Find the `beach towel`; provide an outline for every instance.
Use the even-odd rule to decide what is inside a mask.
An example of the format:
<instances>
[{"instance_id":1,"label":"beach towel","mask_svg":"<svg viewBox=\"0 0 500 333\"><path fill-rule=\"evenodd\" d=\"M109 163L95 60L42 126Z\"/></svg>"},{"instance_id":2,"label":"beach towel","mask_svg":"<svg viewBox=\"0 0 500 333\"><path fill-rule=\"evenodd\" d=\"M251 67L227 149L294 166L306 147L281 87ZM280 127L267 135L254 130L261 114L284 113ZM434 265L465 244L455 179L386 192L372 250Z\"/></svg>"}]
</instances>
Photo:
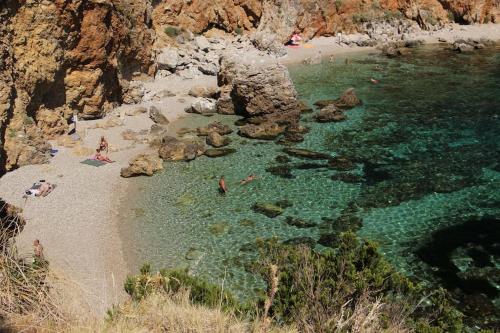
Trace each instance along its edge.
<instances>
[{"instance_id":1,"label":"beach towel","mask_svg":"<svg viewBox=\"0 0 500 333\"><path fill-rule=\"evenodd\" d=\"M291 45L286 45L287 47L292 48L300 48L300 45L295 45L289 44Z\"/></svg>"},{"instance_id":2,"label":"beach towel","mask_svg":"<svg viewBox=\"0 0 500 333\"><path fill-rule=\"evenodd\" d=\"M99 167L104 165L107 164L106 162L93 159L87 159L81 162L80 163L96 167Z\"/></svg>"},{"instance_id":3,"label":"beach towel","mask_svg":"<svg viewBox=\"0 0 500 333\"><path fill-rule=\"evenodd\" d=\"M306 48L314 48L314 45L310 44L304 44L303 47Z\"/></svg>"}]
</instances>

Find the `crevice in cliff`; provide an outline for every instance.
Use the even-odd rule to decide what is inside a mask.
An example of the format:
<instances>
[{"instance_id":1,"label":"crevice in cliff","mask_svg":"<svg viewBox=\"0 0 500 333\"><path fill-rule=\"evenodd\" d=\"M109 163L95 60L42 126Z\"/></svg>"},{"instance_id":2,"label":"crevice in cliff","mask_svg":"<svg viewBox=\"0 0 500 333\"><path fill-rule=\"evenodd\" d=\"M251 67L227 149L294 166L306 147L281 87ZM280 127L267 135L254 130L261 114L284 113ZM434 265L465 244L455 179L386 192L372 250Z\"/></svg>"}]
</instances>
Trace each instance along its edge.
<instances>
[{"instance_id":1,"label":"crevice in cliff","mask_svg":"<svg viewBox=\"0 0 500 333\"><path fill-rule=\"evenodd\" d=\"M254 28L257 28L259 25L261 16L260 16L257 14L250 8L244 4L240 6L244 11L247 17L251 18L253 19L249 21L251 21Z\"/></svg>"}]
</instances>

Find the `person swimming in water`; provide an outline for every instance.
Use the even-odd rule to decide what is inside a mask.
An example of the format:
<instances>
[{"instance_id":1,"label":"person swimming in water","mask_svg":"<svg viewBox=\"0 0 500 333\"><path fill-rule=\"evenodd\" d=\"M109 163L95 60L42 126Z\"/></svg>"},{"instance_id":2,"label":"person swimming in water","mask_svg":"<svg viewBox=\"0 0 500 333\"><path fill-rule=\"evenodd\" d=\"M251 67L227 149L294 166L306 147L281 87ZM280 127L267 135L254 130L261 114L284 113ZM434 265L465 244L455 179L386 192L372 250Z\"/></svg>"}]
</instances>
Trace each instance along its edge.
<instances>
[{"instance_id":1,"label":"person swimming in water","mask_svg":"<svg viewBox=\"0 0 500 333\"><path fill-rule=\"evenodd\" d=\"M227 192L227 188L225 182L224 176L221 176L219 180L219 190L220 194L226 194Z\"/></svg>"},{"instance_id":2,"label":"person swimming in water","mask_svg":"<svg viewBox=\"0 0 500 333\"><path fill-rule=\"evenodd\" d=\"M258 178L254 175L252 174L248 176L244 179L239 182L241 183L239 184L244 185Z\"/></svg>"}]
</instances>

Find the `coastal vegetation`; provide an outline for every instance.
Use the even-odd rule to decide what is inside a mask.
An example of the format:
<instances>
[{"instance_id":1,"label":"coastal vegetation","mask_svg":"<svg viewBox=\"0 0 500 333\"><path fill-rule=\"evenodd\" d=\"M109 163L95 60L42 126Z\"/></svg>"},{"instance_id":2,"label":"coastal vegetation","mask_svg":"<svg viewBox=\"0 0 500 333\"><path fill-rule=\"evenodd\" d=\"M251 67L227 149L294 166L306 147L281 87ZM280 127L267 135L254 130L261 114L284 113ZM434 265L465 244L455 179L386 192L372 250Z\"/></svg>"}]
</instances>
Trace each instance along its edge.
<instances>
[{"instance_id":1,"label":"coastal vegetation","mask_svg":"<svg viewBox=\"0 0 500 333\"><path fill-rule=\"evenodd\" d=\"M0 328L15 331L29 328L39 332L58 331L79 332L83 331L122 332L141 330L169 332L352 332L461 332L463 328L460 312L451 305L444 290L429 290L396 272L379 253L375 244L361 240L352 232L340 233L335 247L322 252L315 251L304 245L292 246L279 243L275 238L256 243L261 256L249 265L249 269L265 278L268 283L268 291L251 302L242 303L221 286L216 286L190 274L185 270L162 270L153 274L150 265L145 264L138 275L128 277L123 287L131 299L108 310L106 319L94 322L91 318L77 317L71 313L52 286L54 279L50 272L50 264L41 257L21 258L11 240L12 233L7 233L8 228L3 228L0 261ZM3 219L19 224L22 219L17 213L14 218L6 214Z\"/></svg>"}]
</instances>

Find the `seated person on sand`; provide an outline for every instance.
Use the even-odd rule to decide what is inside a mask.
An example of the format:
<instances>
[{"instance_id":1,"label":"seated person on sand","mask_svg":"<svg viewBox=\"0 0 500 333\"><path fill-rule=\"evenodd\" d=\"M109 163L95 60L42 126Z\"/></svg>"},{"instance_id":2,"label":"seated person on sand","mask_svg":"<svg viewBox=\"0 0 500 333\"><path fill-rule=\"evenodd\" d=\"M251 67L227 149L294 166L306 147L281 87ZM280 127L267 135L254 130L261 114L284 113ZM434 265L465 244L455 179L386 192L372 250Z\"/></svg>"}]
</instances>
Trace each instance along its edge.
<instances>
[{"instance_id":1,"label":"seated person on sand","mask_svg":"<svg viewBox=\"0 0 500 333\"><path fill-rule=\"evenodd\" d=\"M244 179L239 182L241 183L239 184L244 185L258 178L254 175L252 174L248 176Z\"/></svg>"},{"instance_id":2,"label":"seated person on sand","mask_svg":"<svg viewBox=\"0 0 500 333\"><path fill-rule=\"evenodd\" d=\"M105 151L108 155L109 145L107 141L104 136L101 136L99 146L99 151Z\"/></svg>"},{"instance_id":3,"label":"seated person on sand","mask_svg":"<svg viewBox=\"0 0 500 333\"><path fill-rule=\"evenodd\" d=\"M301 36L297 33L294 33L289 40L285 45L290 46L299 46L301 40L302 40Z\"/></svg>"},{"instance_id":4,"label":"seated person on sand","mask_svg":"<svg viewBox=\"0 0 500 333\"><path fill-rule=\"evenodd\" d=\"M113 163L115 161L113 161L106 156L102 154L101 153L99 149L96 149L96 153L93 158L96 160L109 163Z\"/></svg>"}]
</instances>

